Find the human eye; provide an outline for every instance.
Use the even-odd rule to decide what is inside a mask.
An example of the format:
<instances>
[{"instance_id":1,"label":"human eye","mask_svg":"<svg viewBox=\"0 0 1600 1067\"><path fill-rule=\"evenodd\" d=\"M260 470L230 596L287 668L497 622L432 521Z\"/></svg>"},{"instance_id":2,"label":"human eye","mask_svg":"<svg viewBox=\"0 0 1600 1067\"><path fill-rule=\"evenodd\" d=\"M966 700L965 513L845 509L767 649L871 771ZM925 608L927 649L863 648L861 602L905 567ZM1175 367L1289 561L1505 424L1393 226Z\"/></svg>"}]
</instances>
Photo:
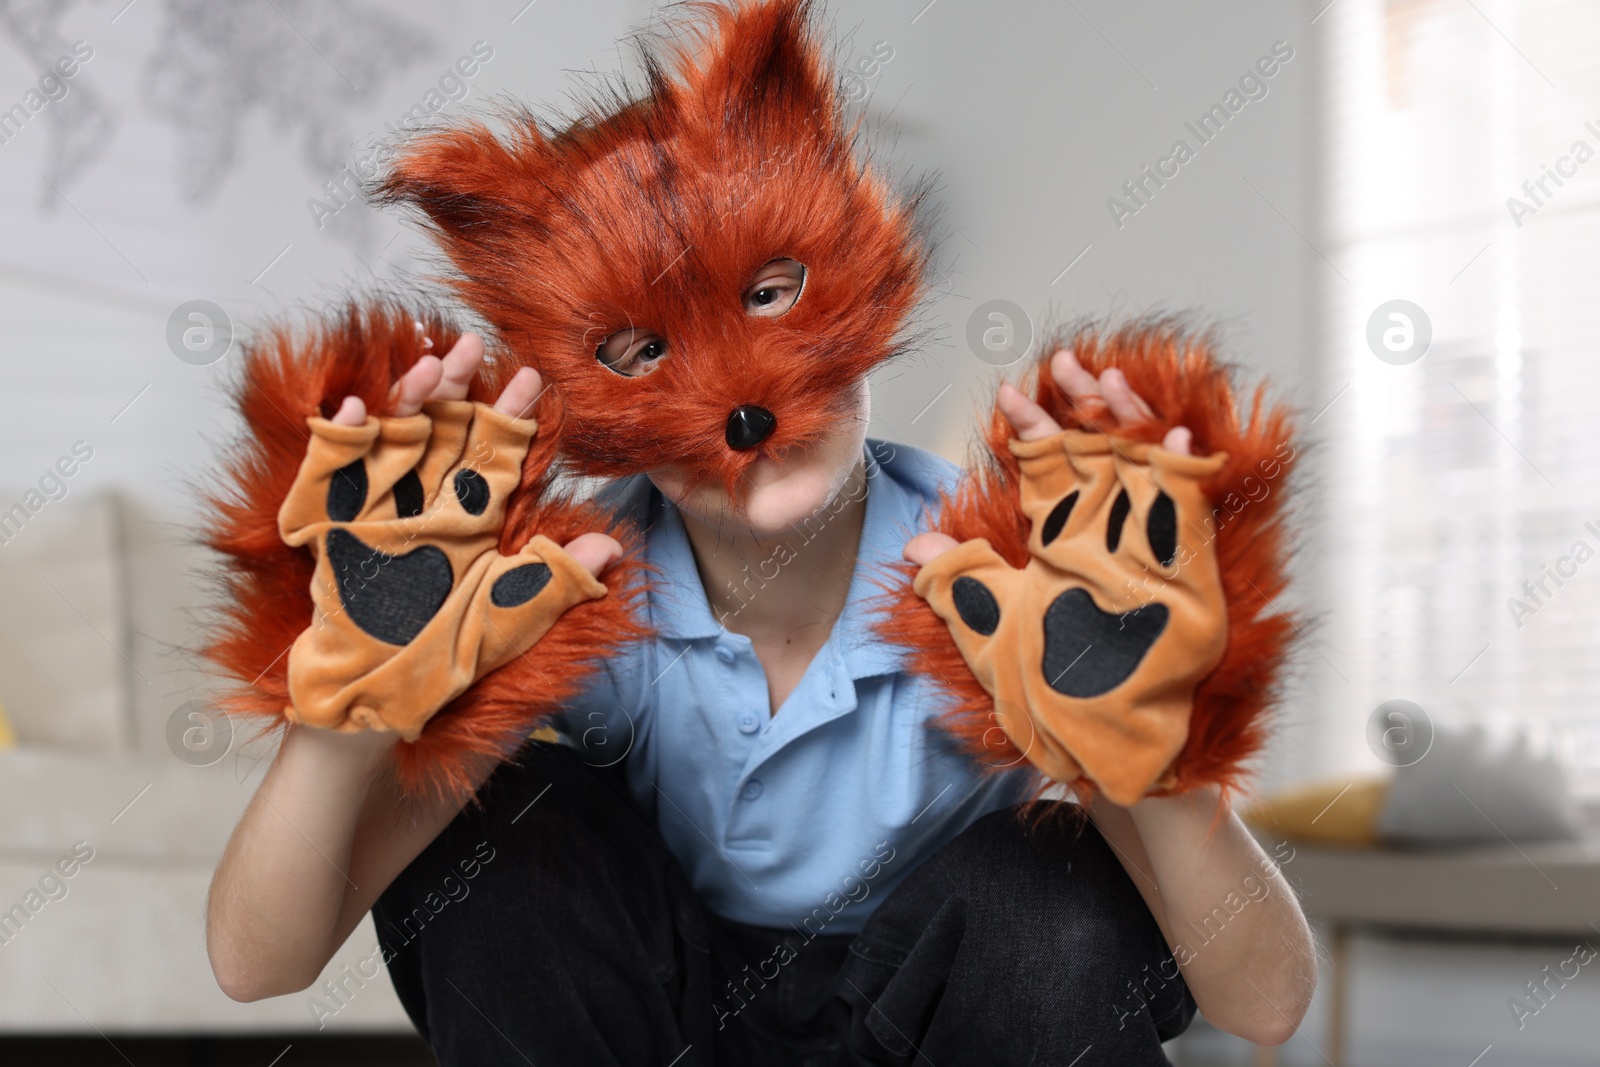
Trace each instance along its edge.
<instances>
[{"instance_id":1,"label":"human eye","mask_svg":"<svg viewBox=\"0 0 1600 1067\"><path fill-rule=\"evenodd\" d=\"M783 258L774 260L763 266L746 290L743 302L748 314L763 317L775 317L786 312L797 302L804 287L807 268L792 259Z\"/></svg>"},{"instance_id":2,"label":"human eye","mask_svg":"<svg viewBox=\"0 0 1600 1067\"><path fill-rule=\"evenodd\" d=\"M631 327L612 334L595 349L595 358L610 371L627 376L641 376L652 372L658 368L669 354L668 341L653 330Z\"/></svg>"}]
</instances>

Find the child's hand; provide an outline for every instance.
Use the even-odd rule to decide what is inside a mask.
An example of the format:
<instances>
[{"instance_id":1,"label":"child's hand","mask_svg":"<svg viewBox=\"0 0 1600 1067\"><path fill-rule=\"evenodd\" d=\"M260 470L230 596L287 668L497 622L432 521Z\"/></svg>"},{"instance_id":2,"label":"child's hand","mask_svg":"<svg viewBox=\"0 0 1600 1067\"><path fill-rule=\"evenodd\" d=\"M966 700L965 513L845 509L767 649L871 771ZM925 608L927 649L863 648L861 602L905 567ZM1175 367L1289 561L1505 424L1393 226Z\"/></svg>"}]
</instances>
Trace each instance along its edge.
<instances>
[{"instance_id":1,"label":"child's hand","mask_svg":"<svg viewBox=\"0 0 1600 1067\"><path fill-rule=\"evenodd\" d=\"M1087 410L1108 409L1120 428L1154 418L1154 413L1143 399L1133 392L1122 372L1114 368L1105 369L1098 380L1080 365L1071 350L1061 349L1052 356L1050 367L1053 378L1074 402ZM998 404L1019 439L1026 442L1060 433L1061 427L1045 410L1007 381L999 387ZM905 559L922 566L959 543L943 533L930 532L917 535L906 544L903 553ZM1165 435L1161 447L1183 456L1190 453L1191 433L1186 427L1175 427Z\"/></svg>"},{"instance_id":2,"label":"child's hand","mask_svg":"<svg viewBox=\"0 0 1600 1067\"><path fill-rule=\"evenodd\" d=\"M434 355L425 355L404 375L391 392L391 416L402 417L418 414L427 400L460 400L467 396L470 383L479 371L485 352L483 341L477 334L469 332L462 335L456 344L442 360ZM494 405L496 411L516 417L525 417L542 392L540 376L535 369L524 367L513 376ZM623 552L616 539L600 533L586 533L562 546L596 577ZM361 426L367 418L366 406L360 398L348 395L330 421L337 425Z\"/></svg>"},{"instance_id":3,"label":"child's hand","mask_svg":"<svg viewBox=\"0 0 1600 1067\"><path fill-rule=\"evenodd\" d=\"M524 460L539 428L532 415L540 380L530 368L518 372L493 407L465 400L483 357L482 340L467 333L443 360L424 354L390 391L387 417L371 417L360 399L346 396L332 420L309 418L313 440L278 515L279 534L288 545L310 547L317 561L311 587L316 608L313 624L297 638L288 656L289 719L342 731L377 730L414 742L435 713L481 678L530 650L568 608L608 593L595 575L623 551L613 538L596 532L571 539L583 559L537 532L514 554L498 551L510 500L524 475Z\"/></svg>"},{"instance_id":4,"label":"child's hand","mask_svg":"<svg viewBox=\"0 0 1600 1067\"><path fill-rule=\"evenodd\" d=\"M1118 437L1116 432L1157 418L1116 369L1094 379L1064 350L1051 359L1051 372L1085 429L1064 430L1045 410L1011 386L1002 387L996 404L1013 433L1006 446L1017 461L1016 505L1027 518L1026 564L1014 565L1016 546L977 536L960 543L941 532L924 533L907 545L905 556L920 567L911 586L946 624L973 676L994 702L996 722L1015 748L1058 783L1087 779L1120 805L1134 802L1153 787L1169 789L1175 781L1172 764L1186 740L1194 686L1219 663L1226 646L1226 603L1211 542L1201 521L1212 508L1202 486L1228 461L1225 453L1193 457L1189 430L1174 426L1159 446Z\"/></svg>"}]
</instances>

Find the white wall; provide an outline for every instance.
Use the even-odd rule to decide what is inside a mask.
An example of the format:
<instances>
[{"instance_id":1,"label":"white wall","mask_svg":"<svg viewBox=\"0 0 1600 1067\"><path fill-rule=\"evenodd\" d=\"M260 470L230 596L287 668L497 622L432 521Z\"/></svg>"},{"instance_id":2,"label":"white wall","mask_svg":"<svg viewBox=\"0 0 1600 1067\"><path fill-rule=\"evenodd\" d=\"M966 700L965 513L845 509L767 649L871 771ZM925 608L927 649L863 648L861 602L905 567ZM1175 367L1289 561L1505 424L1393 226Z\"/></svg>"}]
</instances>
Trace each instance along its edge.
<instances>
[{"instance_id":1,"label":"white wall","mask_svg":"<svg viewBox=\"0 0 1600 1067\"><path fill-rule=\"evenodd\" d=\"M1297 394L1308 368L1310 275L1317 263L1292 226L1306 227L1311 201L1308 121L1314 59L1303 7L1271 3L1115 5L1110 3L977 5L940 2L909 20L924 4L852 5L839 16L842 27L860 18L857 52L881 38L896 49L875 93L873 112L892 112L906 158L943 171L954 273L937 313L948 325L950 347L932 352L928 365L893 381L894 395L879 400L885 428L953 450L969 423L967 400L948 395L914 427L907 422L947 383L985 400L995 376L965 343L967 317L986 299L1010 299L1040 321L1189 309L1228 328L1231 357ZM1267 84L1267 96L1247 104L1214 141L1203 146L1183 127L1224 96L1247 69L1281 39L1295 55ZM1115 223L1106 202L1181 139L1197 149L1194 158L1135 215ZM921 425L937 418L936 433Z\"/></svg>"}]
</instances>

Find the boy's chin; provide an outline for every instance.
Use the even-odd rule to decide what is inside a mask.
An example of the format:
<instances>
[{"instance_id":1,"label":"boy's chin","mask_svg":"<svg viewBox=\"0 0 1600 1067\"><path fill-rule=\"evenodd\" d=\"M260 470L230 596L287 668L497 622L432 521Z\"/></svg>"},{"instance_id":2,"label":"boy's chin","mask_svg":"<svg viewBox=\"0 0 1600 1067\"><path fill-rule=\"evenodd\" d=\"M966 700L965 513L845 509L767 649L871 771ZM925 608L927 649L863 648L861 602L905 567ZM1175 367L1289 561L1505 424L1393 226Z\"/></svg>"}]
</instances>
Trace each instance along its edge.
<instances>
[{"instance_id":1,"label":"boy's chin","mask_svg":"<svg viewBox=\"0 0 1600 1067\"><path fill-rule=\"evenodd\" d=\"M750 469L752 487L747 491L739 518L757 535L773 535L785 533L807 524L814 526L827 520L830 505L848 476L849 467L839 470L813 460L788 468L763 456Z\"/></svg>"},{"instance_id":2,"label":"boy's chin","mask_svg":"<svg viewBox=\"0 0 1600 1067\"><path fill-rule=\"evenodd\" d=\"M842 490L858 460L859 446L846 457L837 450L808 451L779 457L763 456L749 467L747 489L740 506L736 508L721 485L707 482L685 496L682 489L686 482L676 471L656 471L650 475L660 489L680 507L707 524L726 529L730 521L748 529L755 536L777 536L805 526L813 532L830 518L830 504Z\"/></svg>"}]
</instances>

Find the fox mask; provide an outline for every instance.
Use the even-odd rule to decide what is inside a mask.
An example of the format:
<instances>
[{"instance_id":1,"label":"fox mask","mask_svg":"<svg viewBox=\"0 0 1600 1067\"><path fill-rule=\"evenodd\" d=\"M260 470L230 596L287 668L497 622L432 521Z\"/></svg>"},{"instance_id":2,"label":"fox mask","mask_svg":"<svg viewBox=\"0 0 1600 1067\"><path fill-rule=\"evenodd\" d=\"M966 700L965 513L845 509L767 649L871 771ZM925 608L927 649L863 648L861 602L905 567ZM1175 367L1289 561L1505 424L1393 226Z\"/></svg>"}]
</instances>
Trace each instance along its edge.
<instances>
[{"instance_id":1,"label":"fox mask","mask_svg":"<svg viewBox=\"0 0 1600 1067\"><path fill-rule=\"evenodd\" d=\"M563 402L563 452L578 473L611 478L679 464L695 484L714 479L735 503L742 501L746 469L761 455L814 444L855 414L858 383L870 370L910 347L905 328L924 290L930 252L917 219L923 191L900 197L854 153L860 122L844 119L844 96L818 39L810 0L739 1L731 4L690 4L705 19L685 25L681 45L664 58L645 53L645 95L593 106L566 129L543 127L528 111L514 111L504 137L477 122L433 130L407 144L379 190L383 200L419 207L459 275L448 282L492 328L513 363L535 367ZM759 270L777 260L792 260L804 270L798 297L781 315L751 314L747 296ZM649 373L621 374L599 356L600 344L629 329L658 339Z\"/></svg>"}]
</instances>

